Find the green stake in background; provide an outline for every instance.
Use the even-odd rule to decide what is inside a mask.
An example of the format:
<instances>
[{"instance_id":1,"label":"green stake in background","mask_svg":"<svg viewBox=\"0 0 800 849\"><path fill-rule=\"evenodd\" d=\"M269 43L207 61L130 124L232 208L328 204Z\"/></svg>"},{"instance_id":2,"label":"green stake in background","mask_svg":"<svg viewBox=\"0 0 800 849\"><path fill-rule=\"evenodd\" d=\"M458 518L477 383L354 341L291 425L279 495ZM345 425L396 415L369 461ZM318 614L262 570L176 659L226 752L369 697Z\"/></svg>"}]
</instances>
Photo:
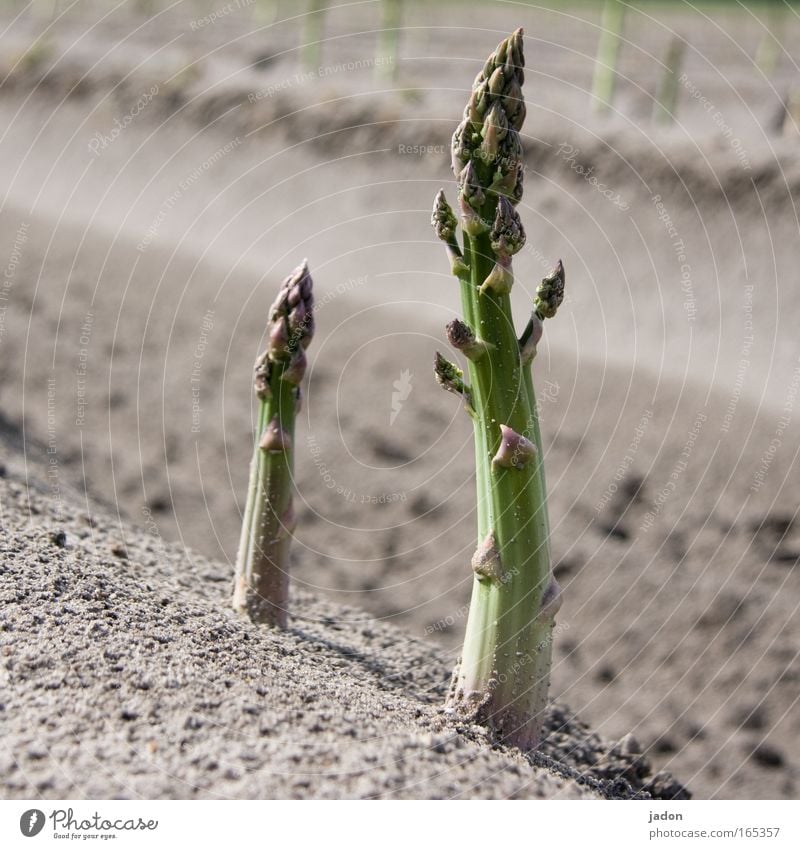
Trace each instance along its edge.
<instances>
[{"instance_id":1,"label":"green stake in background","mask_svg":"<svg viewBox=\"0 0 800 849\"><path fill-rule=\"evenodd\" d=\"M624 23L625 5L619 0L606 0L603 9L600 27L601 29L592 87L592 99L593 109L597 112L607 112L611 107L614 94L617 73L616 69Z\"/></svg>"}]
</instances>

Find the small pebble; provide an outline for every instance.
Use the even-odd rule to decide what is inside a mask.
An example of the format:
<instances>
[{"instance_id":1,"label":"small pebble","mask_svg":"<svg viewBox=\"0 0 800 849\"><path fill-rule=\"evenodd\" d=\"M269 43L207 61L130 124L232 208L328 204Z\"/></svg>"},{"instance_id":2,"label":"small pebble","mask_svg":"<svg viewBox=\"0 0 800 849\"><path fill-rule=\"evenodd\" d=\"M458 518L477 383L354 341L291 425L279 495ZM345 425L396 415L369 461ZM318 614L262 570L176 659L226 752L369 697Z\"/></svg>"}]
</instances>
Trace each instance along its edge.
<instances>
[{"instance_id":1,"label":"small pebble","mask_svg":"<svg viewBox=\"0 0 800 849\"><path fill-rule=\"evenodd\" d=\"M784 759L783 755L778 749L767 743L761 743L753 752L751 756L756 763L767 768L781 768L784 764Z\"/></svg>"},{"instance_id":2,"label":"small pebble","mask_svg":"<svg viewBox=\"0 0 800 849\"><path fill-rule=\"evenodd\" d=\"M62 530L50 532L50 539L52 543L56 546L63 548L67 547L67 534Z\"/></svg>"}]
</instances>

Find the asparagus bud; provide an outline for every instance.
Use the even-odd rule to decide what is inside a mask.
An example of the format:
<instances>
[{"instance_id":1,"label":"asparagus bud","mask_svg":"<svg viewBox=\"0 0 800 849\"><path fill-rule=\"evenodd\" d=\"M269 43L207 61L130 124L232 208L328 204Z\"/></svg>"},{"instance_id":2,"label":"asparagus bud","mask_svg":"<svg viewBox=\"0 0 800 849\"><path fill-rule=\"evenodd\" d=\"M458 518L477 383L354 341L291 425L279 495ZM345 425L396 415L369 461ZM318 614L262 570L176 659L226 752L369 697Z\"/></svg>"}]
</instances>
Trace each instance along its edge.
<instances>
[{"instance_id":1,"label":"asparagus bud","mask_svg":"<svg viewBox=\"0 0 800 849\"><path fill-rule=\"evenodd\" d=\"M526 328L519 340L521 362L525 365L529 364L536 355L537 347L543 335L543 322L545 318L552 317L556 314L558 308L563 301L564 294L565 274L563 264L560 259L555 268L542 282L537 290L537 296L534 302L534 310Z\"/></svg>"},{"instance_id":2,"label":"asparagus bud","mask_svg":"<svg viewBox=\"0 0 800 849\"><path fill-rule=\"evenodd\" d=\"M264 451L271 453L280 453L291 449L292 445L292 437L281 425L279 418L276 414L270 421L259 442L259 447Z\"/></svg>"},{"instance_id":3,"label":"asparagus bud","mask_svg":"<svg viewBox=\"0 0 800 849\"><path fill-rule=\"evenodd\" d=\"M289 338L290 336L288 326L284 316L277 314L271 320L268 332L269 346L268 350L269 358L272 362L286 359L289 355Z\"/></svg>"},{"instance_id":4,"label":"asparagus bud","mask_svg":"<svg viewBox=\"0 0 800 849\"><path fill-rule=\"evenodd\" d=\"M534 303L534 308L541 318L553 318L564 299L565 281L565 274L563 263L559 260L552 272L543 279L537 290L537 294Z\"/></svg>"},{"instance_id":5,"label":"asparagus bud","mask_svg":"<svg viewBox=\"0 0 800 849\"><path fill-rule=\"evenodd\" d=\"M511 257L499 255L494 265L482 284L480 292L484 293L488 291L492 291L496 294L509 294L513 285L513 273L511 267Z\"/></svg>"},{"instance_id":6,"label":"asparagus bud","mask_svg":"<svg viewBox=\"0 0 800 849\"><path fill-rule=\"evenodd\" d=\"M255 393L260 401L266 401L271 396L270 379L270 366L269 351L265 350L257 359L254 368L254 385Z\"/></svg>"},{"instance_id":7,"label":"asparagus bud","mask_svg":"<svg viewBox=\"0 0 800 849\"><path fill-rule=\"evenodd\" d=\"M449 361L440 353L436 351L434 363L434 373L437 381L445 390L462 396L468 404L470 402L470 392L463 380L463 373L461 369L453 363Z\"/></svg>"},{"instance_id":8,"label":"asparagus bud","mask_svg":"<svg viewBox=\"0 0 800 849\"><path fill-rule=\"evenodd\" d=\"M295 386L299 386L305 374L307 363L305 352L303 347L299 347L293 354L288 365L281 374L281 379Z\"/></svg>"},{"instance_id":9,"label":"asparagus bud","mask_svg":"<svg viewBox=\"0 0 800 849\"><path fill-rule=\"evenodd\" d=\"M446 243L450 243L455 237L457 222L456 218L444 195L444 190L440 189L435 198L431 221L438 238Z\"/></svg>"},{"instance_id":10,"label":"asparagus bud","mask_svg":"<svg viewBox=\"0 0 800 849\"><path fill-rule=\"evenodd\" d=\"M486 342L477 339L474 333L469 326L459 319L455 319L447 324L446 329L447 337L450 344L455 348L463 353L468 359L476 361L486 354L490 347Z\"/></svg>"},{"instance_id":11,"label":"asparagus bud","mask_svg":"<svg viewBox=\"0 0 800 849\"><path fill-rule=\"evenodd\" d=\"M480 152L483 159L490 162L496 158L500 143L507 137L509 130L509 126L505 111L500 102L496 101L492 106L487 115L481 130L482 140Z\"/></svg>"},{"instance_id":12,"label":"asparagus bud","mask_svg":"<svg viewBox=\"0 0 800 849\"><path fill-rule=\"evenodd\" d=\"M458 178L471 157L471 150L468 142L472 135L471 122L466 119L455 129L451 142L452 170L454 175Z\"/></svg>"},{"instance_id":13,"label":"asparagus bud","mask_svg":"<svg viewBox=\"0 0 800 849\"><path fill-rule=\"evenodd\" d=\"M460 185L461 189L460 196L462 203L462 212L467 213L463 208L467 204L473 212L480 210L486 199L486 195L483 187L481 184L474 162L469 162L460 175Z\"/></svg>"},{"instance_id":14,"label":"asparagus bud","mask_svg":"<svg viewBox=\"0 0 800 849\"><path fill-rule=\"evenodd\" d=\"M441 188L435 198L431 221L438 238L445 242L451 265L451 273L455 276L460 277L468 275L469 271L464 261L456 236L457 220L445 197L444 192Z\"/></svg>"},{"instance_id":15,"label":"asparagus bud","mask_svg":"<svg viewBox=\"0 0 800 849\"><path fill-rule=\"evenodd\" d=\"M502 196L498 200L496 215L491 233L491 245L496 254L509 257L516 253L525 245L526 235L519 215L514 207L506 197Z\"/></svg>"},{"instance_id":16,"label":"asparagus bud","mask_svg":"<svg viewBox=\"0 0 800 849\"><path fill-rule=\"evenodd\" d=\"M313 336L313 285L306 261L284 280L269 313L267 332L267 349L255 360L254 389L259 402L258 433L251 466L249 486L237 560L233 607L256 622L285 628L288 616L289 562L290 545L295 523L292 500L293 439L295 418L300 402L300 383L306 368L305 350Z\"/></svg>"},{"instance_id":17,"label":"asparagus bud","mask_svg":"<svg viewBox=\"0 0 800 849\"><path fill-rule=\"evenodd\" d=\"M501 424L501 438L500 445L492 461L493 468L522 469L536 458L537 452L536 446L524 436L516 432L512 428Z\"/></svg>"},{"instance_id":18,"label":"asparagus bud","mask_svg":"<svg viewBox=\"0 0 800 849\"><path fill-rule=\"evenodd\" d=\"M471 561L472 568L479 581L492 580L503 582L505 578L500 555L495 538L494 531L490 532L476 550Z\"/></svg>"}]
</instances>

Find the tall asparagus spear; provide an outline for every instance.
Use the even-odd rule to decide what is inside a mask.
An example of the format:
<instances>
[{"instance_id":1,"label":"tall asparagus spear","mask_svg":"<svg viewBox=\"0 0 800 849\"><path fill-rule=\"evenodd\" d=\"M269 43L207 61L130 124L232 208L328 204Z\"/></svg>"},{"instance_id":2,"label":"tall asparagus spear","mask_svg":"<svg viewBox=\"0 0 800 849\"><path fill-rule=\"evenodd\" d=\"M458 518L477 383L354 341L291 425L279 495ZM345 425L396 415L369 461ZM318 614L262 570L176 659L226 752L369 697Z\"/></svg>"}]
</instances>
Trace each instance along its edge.
<instances>
[{"instance_id":1,"label":"tall asparagus spear","mask_svg":"<svg viewBox=\"0 0 800 849\"><path fill-rule=\"evenodd\" d=\"M300 402L300 384L306 368L305 350L311 342L314 330L312 280L306 260L283 283L269 314L267 349L256 359L254 385L259 402L258 428L236 568L233 607L255 622L284 627L287 623L289 579L289 551L295 524L292 502L293 446L295 415Z\"/></svg>"},{"instance_id":2,"label":"tall asparagus spear","mask_svg":"<svg viewBox=\"0 0 800 849\"><path fill-rule=\"evenodd\" d=\"M523 33L521 28L498 46L476 78L463 120L453 135L452 159L459 186L459 208L464 250L459 246L456 218L441 190L435 199L432 222L438 237L445 243L453 274L459 279L464 317L447 325L448 342L468 360L468 384L457 366L437 352L434 372L443 388L461 395L474 424L477 470L478 544L471 563L474 574L473 592L462 655L454 672L447 708L490 728L506 743L530 750L539 743L548 689L554 617L560 605L560 590L552 574L548 537L549 531L541 441L530 365L541 337L543 320L553 317L564 296L564 269L560 262L539 288L530 320L520 340L515 334L509 294L513 283L512 257L526 242L523 226L515 207L522 197L524 172L519 131L526 115L523 97Z\"/></svg>"}]
</instances>

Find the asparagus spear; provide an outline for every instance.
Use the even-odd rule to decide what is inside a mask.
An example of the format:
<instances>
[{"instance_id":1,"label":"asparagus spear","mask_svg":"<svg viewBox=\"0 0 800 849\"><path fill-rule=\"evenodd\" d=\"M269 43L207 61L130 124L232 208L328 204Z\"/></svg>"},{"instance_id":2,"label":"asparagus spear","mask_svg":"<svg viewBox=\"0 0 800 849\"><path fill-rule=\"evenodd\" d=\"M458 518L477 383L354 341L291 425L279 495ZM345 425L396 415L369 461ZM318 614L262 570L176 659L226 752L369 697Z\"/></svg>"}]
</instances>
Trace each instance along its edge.
<instances>
[{"instance_id":1,"label":"asparagus spear","mask_svg":"<svg viewBox=\"0 0 800 849\"><path fill-rule=\"evenodd\" d=\"M376 65L376 76L394 79L398 72L399 50L402 22L403 0L383 0L383 16L382 27L379 37L379 47L377 57L379 61Z\"/></svg>"},{"instance_id":2,"label":"asparagus spear","mask_svg":"<svg viewBox=\"0 0 800 849\"><path fill-rule=\"evenodd\" d=\"M664 69L654 105L653 116L655 123L668 124L674 123L679 87L679 75L685 52L686 41L678 36L674 36L670 41L664 61Z\"/></svg>"},{"instance_id":3,"label":"asparagus spear","mask_svg":"<svg viewBox=\"0 0 800 849\"><path fill-rule=\"evenodd\" d=\"M259 402L258 431L250 472L250 480L237 561L233 605L234 609L249 616L252 621L282 627L287 625L289 577L289 551L295 524L292 502L293 446L295 415L300 402L300 384L306 368L305 350L311 341L314 330L312 281L306 260L283 283L269 314L267 349L256 359L254 385Z\"/></svg>"},{"instance_id":4,"label":"asparagus spear","mask_svg":"<svg viewBox=\"0 0 800 849\"><path fill-rule=\"evenodd\" d=\"M303 48L303 61L308 71L318 71L321 63L322 45L325 28L325 20L328 7L328 0L309 0L308 7L305 17L305 29L304 36L306 43Z\"/></svg>"},{"instance_id":5,"label":"asparagus spear","mask_svg":"<svg viewBox=\"0 0 800 849\"><path fill-rule=\"evenodd\" d=\"M452 136L453 169L459 184L459 208L464 250L459 246L456 217L441 191L435 199L432 222L437 235L445 244L453 273L459 281L464 317L448 324L448 341L467 358L469 385L458 368L437 353L434 373L443 388L461 395L474 422L478 511L478 544L471 563L474 574L473 592L462 655L454 672L447 709L490 728L506 743L530 750L539 743L548 688L554 618L560 604L560 590L552 574L548 536L549 532L541 442L530 366L545 321L554 315L563 298L564 274L562 263L540 285L530 321L520 340L515 334L509 292L513 284L512 256L524 245L525 232L516 208L523 191L522 153L519 132L525 119L522 29L500 43L477 77L462 122Z\"/></svg>"},{"instance_id":6,"label":"asparagus spear","mask_svg":"<svg viewBox=\"0 0 800 849\"><path fill-rule=\"evenodd\" d=\"M600 26L601 31L599 40L592 87L593 107L596 112L604 113L610 109L613 98L617 73L616 68L622 36L626 6L619 0L605 0Z\"/></svg>"}]
</instances>

